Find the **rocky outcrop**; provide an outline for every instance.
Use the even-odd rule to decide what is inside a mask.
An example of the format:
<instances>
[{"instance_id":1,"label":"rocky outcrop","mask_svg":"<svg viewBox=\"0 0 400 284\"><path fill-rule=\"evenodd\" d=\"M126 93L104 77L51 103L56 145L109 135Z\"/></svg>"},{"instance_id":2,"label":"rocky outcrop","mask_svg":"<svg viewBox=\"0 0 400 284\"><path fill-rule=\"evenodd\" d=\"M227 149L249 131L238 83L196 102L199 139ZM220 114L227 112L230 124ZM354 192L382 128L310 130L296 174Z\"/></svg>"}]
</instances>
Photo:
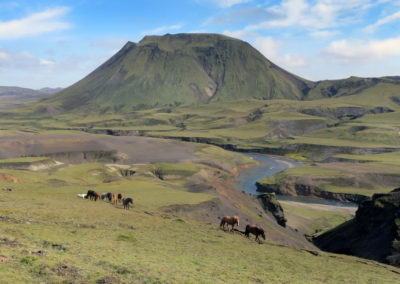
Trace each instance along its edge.
<instances>
[{"instance_id":1,"label":"rocky outcrop","mask_svg":"<svg viewBox=\"0 0 400 284\"><path fill-rule=\"evenodd\" d=\"M258 195L258 199L259 199L264 209L267 213L270 212L276 220L278 224L284 227L286 226L287 219L285 218L283 209L282 207L276 198L274 193L263 193L265 194Z\"/></svg>"},{"instance_id":2,"label":"rocky outcrop","mask_svg":"<svg viewBox=\"0 0 400 284\"><path fill-rule=\"evenodd\" d=\"M256 184L258 193L259 192L275 193L280 195L297 196L302 196L315 197L324 199L337 201L344 202L350 202L359 204L368 199L368 197L363 195L358 194L342 193L338 193L326 191L321 189L316 186L304 184L293 182L284 182L280 184L266 184L258 182Z\"/></svg>"},{"instance_id":3,"label":"rocky outcrop","mask_svg":"<svg viewBox=\"0 0 400 284\"><path fill-rule=\"evenodd\" d=\"M353 255L360 257L376 260L400 267L400 187L387 194L376 194L369 200L364 201L357 210L355 218L315 238L314 243L320 248L332 252Z\"/></svg>"}]
</instances>

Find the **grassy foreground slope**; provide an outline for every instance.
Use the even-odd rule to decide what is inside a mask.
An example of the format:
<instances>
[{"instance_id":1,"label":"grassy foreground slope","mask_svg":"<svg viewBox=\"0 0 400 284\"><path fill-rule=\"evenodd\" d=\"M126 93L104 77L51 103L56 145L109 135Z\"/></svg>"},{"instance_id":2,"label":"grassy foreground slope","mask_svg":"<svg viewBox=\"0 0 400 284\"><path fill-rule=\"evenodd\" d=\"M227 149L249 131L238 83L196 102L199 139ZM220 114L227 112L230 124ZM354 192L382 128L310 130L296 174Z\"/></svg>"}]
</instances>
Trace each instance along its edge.
<instances>
[{"instance_id":1,"label":"grassy foreground slope","mask_svg":"<svg viewBox=\"0 0 400 284\"><path fill-rule=\"evenodd\" d=\"M161 209L171 204L196 204L212 199L213 195L187 192L167 181L162 181L146 174L146 170L137 168L139 175L104 183L104 179L114 178L118 175L102 164L84 164L32 173L24 171L2 170L3 174L13 175L23 181L22 183L0 182L0 187L13 187L13 192L0 191L0 220L2 228L0 235L2 257L10 257L8 261L0 264L1 283L58 283L62 282L93 283L227 283L328 283L395 283L400 281L399 271L395 268L346 256L339 256L321 252L314 253L304 250L281 246L269 240L261 245L236 233L228 233L219 229L217 224L204 223L167 212ZM128 211L122 209L121 203L116 207L104 201L94 202L77 198L75 194L85 192L90 187L100 192L107 191L119 192L134 198L134 208Z\"/></svg>"}]
</instances>

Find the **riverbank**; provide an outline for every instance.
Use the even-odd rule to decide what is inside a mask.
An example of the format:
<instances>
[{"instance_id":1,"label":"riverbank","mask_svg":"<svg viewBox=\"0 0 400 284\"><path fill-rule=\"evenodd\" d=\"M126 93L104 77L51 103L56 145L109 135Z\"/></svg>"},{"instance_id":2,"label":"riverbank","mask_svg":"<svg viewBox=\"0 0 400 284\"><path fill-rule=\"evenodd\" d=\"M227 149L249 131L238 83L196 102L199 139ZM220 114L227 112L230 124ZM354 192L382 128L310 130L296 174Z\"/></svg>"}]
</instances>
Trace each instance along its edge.
<instances>
[{"instance_id":1,"label":"riverbank","mask_svg":"<svg viewBox=\"0 0 400 284\"><path fill-rule=\"evenodd\" d=\"M356 207L347 207L343 206L327 205L314 203L310 203L291 201L283 200L279 200L280 203L284 205L292 206L300 208L315 210L331 212L338 212L348 214L354 216L358 208Z\"/></svg>"}]
</instances>

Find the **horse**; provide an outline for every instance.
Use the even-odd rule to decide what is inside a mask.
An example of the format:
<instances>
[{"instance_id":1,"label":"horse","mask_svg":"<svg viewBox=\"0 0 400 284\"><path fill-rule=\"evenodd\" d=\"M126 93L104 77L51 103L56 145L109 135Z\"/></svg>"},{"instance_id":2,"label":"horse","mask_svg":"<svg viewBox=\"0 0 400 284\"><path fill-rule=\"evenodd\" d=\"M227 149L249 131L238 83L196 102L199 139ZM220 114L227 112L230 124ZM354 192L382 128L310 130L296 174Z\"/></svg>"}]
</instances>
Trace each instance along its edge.
<instances>
[{"instance_id":1,"label":"horse","mask_svg":"<svg viewBox=\"0 0 400 284\"><path fill-rule=\"evenodd\" d=\"M125 209L129 210L130 206L129 204L132 204L133 206L133 199L131 198L125 198L122 200L124 208Z\"/></svg>"},{"instance_id":2,"label":"horse","mask_svg":"<svg viewBox=\"0 0 400 284\"><path fill-rule=\"evenodd\" d=\"M119 194L115 194L117 193L113 194L113 202L116 207L119 199L119 197L118 199Z\"/></svg>"},{"instance_id":3,"label":"horse","mask_svg":"<svg viewBox=\"0 0 400 284\"><path fill-rule=\"evenodd\" d=\"M113 196L111 192L107 192L109 193L106 193L106 197L110 203L112 200Z\"/></svg>"},{"instance_id":4,"label":"horse","mask_svg":"<svg viewBox=\"0 0 400 284\"><path fill-rule=\"evenodd\" d=\"M258 237L261 235L265 241L266 237L265 239L265 231L261 228L256 225L247 225L246 228L245 232L245 236L249 238L249 234L251 233L255 235L255 240L256 240L260 241Z\"/></svg>"},{"instance_id":5,"label":"horse","mask_svg":"<svg viewBox=\"0 0 400 284\"><path fill-rule=\"evenodd\" d=\"M88 194L77 194L77 197L80 198L85 199L87 195Z\"/></svg>"},{"instance_id":6,"label":"horse","mask_svg":"<svg viewBox=\"0 0 400 284\"><path fill-rule=\"evenodd\" d=\"M122 194L120 193L118 193L118 201L121 202L122 200Z\"/></svg>"},{"instance_id":7,"label":"horse","mask_svg":"<svg viewBox=\"0 0 400 284\"><path fill-rule=\"evenodd\" d=\"M220 228L222 227L225 231L225 224L227 225L228 231L229 229L229 225L233 226L232 227L231 230L232 232L234 227L237 223L237 226L239 226L240 218L237 216L225 216L221 218Z\"/></svg>"},{"instance_id":8,"label":"horse","mask_svg":"<svg viewBox=\"0 0 400 284\"><path fill-rule=\"evenodd\" d=\"M101 199L104 201L105 198L107 198L107 193L102 193L101 195Z\"/></svg>"},{"instance_id":9,"label":"horse","mask_svg":"<svg viewBox=\"0 0 400 284\"><path fill-rule=\"evenodd\" d=\"M100 195L94 191L92 190L88 190L88 191L85 198L88 199L92 200L97 201L97 199L98 199Z\"/></svg>"}]
</instances>

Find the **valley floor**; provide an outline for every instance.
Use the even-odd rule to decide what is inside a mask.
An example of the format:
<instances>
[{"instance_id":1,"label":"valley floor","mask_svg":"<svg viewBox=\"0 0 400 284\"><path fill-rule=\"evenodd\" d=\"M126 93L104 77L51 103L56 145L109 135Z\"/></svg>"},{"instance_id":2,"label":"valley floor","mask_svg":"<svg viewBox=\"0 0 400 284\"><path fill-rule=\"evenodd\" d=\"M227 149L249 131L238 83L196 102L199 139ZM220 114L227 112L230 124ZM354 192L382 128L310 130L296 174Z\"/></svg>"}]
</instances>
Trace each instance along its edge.
<instances>
[{"instance_id":1,"label":"valley floor","mask_svg":"<svg viewBox=\"0 0 400 284\"><path fill-rule=\"evenodd\" d=\"M60 156L63 164L53 164L35 171L25 169L28 163L49 163L36 158L3 159L0 172L0 188L12 188L12 191L0 190L0 221L2 229L0 233L0 283L221 283L400 283L400 270L376 262L322 252L306 241L300 232L279 226L271 216L263 211L259 203L250 195L234 189L234 185L229 182L238 170L247 166L253 162L241 154L225 151L217 147L197 144L188 144L185 156L174 160L129 162L124 166L108 161L113 155L91 155L86 154L74 155L66 152ZM267 239L260 244L254 241L254 237L247 239L239 232L231 233L220 229L218 215L241 215L239 231L243 231L246 223L258 223L267 231ZM76 194L85 193L89 188L99 192L118 192L135 200L132 210L124 210L121 203L116 206L101 200L96 202L78 198ZM155 140L149 144L143 143L138 136L134 142L125 137L121 145L131 145L123 149L135 149L123 156L125 160L134 159L137 153L144 153L140 145L153 145L155 149L167 151L174 148L169 141ZM18 144L14 143L8 145L19 145L13 150L39 149L39 137L33 136ZM283 204L292 208L292 213L305 218L309 211L297 212L293 204ZM104 145L99 135L97 145ZM152 149L146 148L149 153L155 153Z\"/></svg>"}]
</instances>

